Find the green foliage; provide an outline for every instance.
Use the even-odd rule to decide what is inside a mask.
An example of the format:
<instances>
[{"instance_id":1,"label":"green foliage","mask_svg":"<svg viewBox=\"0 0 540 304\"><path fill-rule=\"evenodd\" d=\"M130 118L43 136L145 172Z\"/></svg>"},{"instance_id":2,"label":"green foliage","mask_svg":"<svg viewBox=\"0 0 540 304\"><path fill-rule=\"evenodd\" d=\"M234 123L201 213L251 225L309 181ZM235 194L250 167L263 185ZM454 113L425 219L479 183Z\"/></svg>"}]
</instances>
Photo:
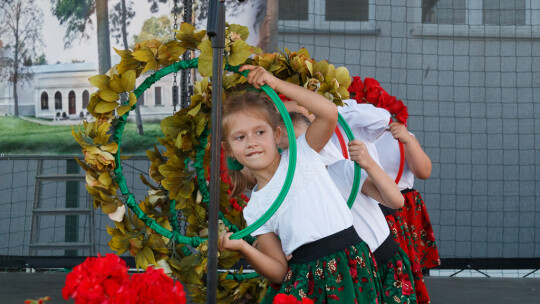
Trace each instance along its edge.
<instances>
[{"instance_id":1,"label":"green foliage","mask_svg":"<svg viewBox=\"0 0 540 304\"><path fill-rule=\"evenodd\" d=\"M44 125L31 122L19 118L9 117L0 117L0 152L9 155L21 154L30 155L53 155L62 154L73 155L80 154L80 147L73 139L71 126L64 126ZM145 123L146 130L143 136L137 134L136 126L133 124L128 124L125 129L122 145L122 151L126 154L135 154L139 155L144 154L146 149L156 144L156 138L163 136L159 123ZM46 134L51 136L44 136Z\"/></svg>"},{"instance_id":2,"label":"green foliage","mask_svg":"<svg viewBox=\"0 0 540 304\"><path fill-rule=\"evenodd\" d=\"M117 147L108 138L110 123L115 117L114 109L120 116L136 103L135 97L128 105L119 105L119 95L132 94L134 79L147 71L157 71L178 61L180 55L187 50L199 51L198 72L205 77L195 84L195 91L189 106L162 120L161 125L163 137L158 139L164 148L147 151L147 156L151 162L150 173L151 181L143 180L149 187L148 195L138 205L146 215L167 229L171 229L171 222L176 216L176 211L187 224L185 235L191 237L206 237L208 233L208 192L207 184L210 161L208 128L211 124L212 88L209 77L212 72L212 49L205 31L198 31L190 24L182 23L176 35L177 40L164 42L154 39L137 43L133 50L115 50L122 57L121 62L110 70L109 75L95 75L88 80L99 90L92 95L88 109L96 119L95 123L86 123L74 136L81 146L85 155L85 164L80 163L87 173L87 189L105 213L113 213L119 207L114 163L109 162ZM262 66L279 78L307 88L339 104L348 97L349 76L346 68L337 68L325 61L317 61L311 58L308 51L303 48L296 52L286 49L278 54L263 54L252 56L262 51L246 43L249 32L246 26L227 24L224 62L234 65L249 63ZM129 211L115 228L107 228L112 237L110 247L119 253L129 251L135 258L138 267L145 268L149 265L164 265L185 284L195 303L204 302L206 290L202 277L206 271L207 257L207 245L203 243L192 249L194 253L184 251L185 246L176 244L148 227ZM236 282L228 279L225 273L219 277L218 291L218 303L259 303L267 287L265 279L259 278ZM218 232L225 233L225 222L229 222L241 229L246 227L241 211L247 202L247 196L229 197L233 187L228 176L222 175L219 204L222 223ZM246 78L224 72L224 97L245 89ZM218 258L219 267L230 268L239 261L240 255L236 252L223 251ZM224 161L220 171L226 172ZM177 203L171 212L173 200Z\"/></svg>"},{"instance_id":3,"label":"green foliage","mask_svg":"<svg viewBox=\"0 0 540 304\"><path fill-rule=\"evenodd\" d=\"M73 41L79 38L89 38L87 31L89 24L91 24L90 18L95 12L96 7L95 0L50 0L53 14L59 20L60 24L66 27L66 31L64 39L65 47L70 47Z\"/></svg>"},{"instance_id":4,"label":"green foliage","mask_svg":"<svg viewBox=\"0 0 540 304\"><path fill-rule=\"evenodd\" d=\"M171 30L172 26L172 22L166 14L158 18L152 17L144 21L143 25L139 34L133 36L134 43L140 43L149 40L155 39L163 43L169 41L173 39L173 33Z\"/></svg>"}]
</instances>

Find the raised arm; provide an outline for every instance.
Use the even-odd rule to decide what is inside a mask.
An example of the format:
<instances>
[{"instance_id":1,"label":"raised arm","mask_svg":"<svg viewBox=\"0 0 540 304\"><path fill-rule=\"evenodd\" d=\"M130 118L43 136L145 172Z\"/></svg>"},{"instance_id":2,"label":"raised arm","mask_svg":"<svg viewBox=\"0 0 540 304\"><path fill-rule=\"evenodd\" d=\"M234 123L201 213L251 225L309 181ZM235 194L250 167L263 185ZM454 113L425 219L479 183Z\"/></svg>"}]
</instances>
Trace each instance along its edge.
<instances>
[{"instance_id":1,"label":"raised arm","mask_svg":"<svg viewBox=\"0 0 540 304\"><path fill-rule=\"evenodd\" d=\"M383 205L393 209L400 209L404 204L404 199L396 184L369 155L364 143L358 140L349 141L349 147L350 159L358 163L366 172L368 176L361 189L362 193L373 198Z\"/></svg>"},{"instance_id":2,"label":"raised arm","mask_svg":"<svg viewBox=\"0 0 540 304\"><path fill-rule=\"evenodd\" d=\"M432 168L432 164L430 159L424 151L420 145L418 141L414 136L410 134L405 125L400 123L394 122L390 124L390 132L392 132L393 137L403 143L405 155L405 158L410 169L416 178L422 179L426 179L430 177Z\"/></svg>"},{"instance_id":3,"label":"raised arm","mask_svg":"<svg viewBox=\"0 0 540 304\"><path fill-rule=\"evenodd\" d=\"M257 88L265 84L269 85L273 89L283 94L289 98L297 102L300 106L304 107L314 114L315 118L306 132L306 140L312 149L318 152L322 150L332 136L337 123L338 112L337 108L331 101L320 95L302 87L277 78L260 66L244 65L239 71L252 70L248 75L248 82Z\"/></svg>"},{"instance_id":4,"label":"raised arm","mask_svg":"<svg viewBox=\"0 0 540 304\"><path fill-rule=\"evenodd\" d=\"M281 284L288 268L287 260L282 250L281 242L280 241L276 234L271 232L257 236L258 245L258 249L250 245L245 240L229 240L231 233L228 233L221 235L219 245L220 250L227 250L240 251L254 270L272 282L272 283Z\"/></svg>"}]
</instances>

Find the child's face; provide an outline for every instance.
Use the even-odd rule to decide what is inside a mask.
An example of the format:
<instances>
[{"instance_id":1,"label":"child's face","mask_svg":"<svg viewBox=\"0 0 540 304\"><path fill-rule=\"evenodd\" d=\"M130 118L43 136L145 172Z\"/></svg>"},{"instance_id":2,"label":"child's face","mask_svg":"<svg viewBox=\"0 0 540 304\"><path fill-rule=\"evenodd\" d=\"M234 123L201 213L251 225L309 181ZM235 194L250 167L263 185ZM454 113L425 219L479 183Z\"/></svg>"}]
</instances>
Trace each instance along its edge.
<instances>
[{"instance_id":1,"label":"child's face","mask_svg":"<svg viewBox=\"0 0 540 304\"><path fill-rule=\"evenodd\" d=\"M254 171L264 169L271 165L279 155L276 146L279 141L281 131L278 127L275 133L270 124L264 119L258 115L245 111L232 114L228 117L228 134L226 139L230 149L229 153L242 164L249 169Z\"/></svg>"}]
</instances>

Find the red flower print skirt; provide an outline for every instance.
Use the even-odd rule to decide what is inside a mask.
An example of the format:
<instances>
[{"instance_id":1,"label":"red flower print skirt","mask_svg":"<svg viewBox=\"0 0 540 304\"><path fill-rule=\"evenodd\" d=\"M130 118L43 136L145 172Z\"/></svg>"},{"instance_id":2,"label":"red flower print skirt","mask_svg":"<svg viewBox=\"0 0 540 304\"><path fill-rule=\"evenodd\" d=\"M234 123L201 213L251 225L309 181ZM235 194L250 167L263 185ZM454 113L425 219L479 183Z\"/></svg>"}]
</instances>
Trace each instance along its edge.
<instances>
[{"instance_id":1,"label":"red flower print skirt","mask_svg":"<svg viewBox=\"0 0 540 304\"><path fill-rule=\"evenodd\" d=\"M429 303L429 297L423 281L422 268L432 268L440 265L440 260L433 231L425 205L419 193L413 189L407 189L402 191L402 193L405 199L404 206L391 215L385 215L394 239L399 242L401 247L409 259L413 274L418 303Z\"/></svg>"}]
</instances>

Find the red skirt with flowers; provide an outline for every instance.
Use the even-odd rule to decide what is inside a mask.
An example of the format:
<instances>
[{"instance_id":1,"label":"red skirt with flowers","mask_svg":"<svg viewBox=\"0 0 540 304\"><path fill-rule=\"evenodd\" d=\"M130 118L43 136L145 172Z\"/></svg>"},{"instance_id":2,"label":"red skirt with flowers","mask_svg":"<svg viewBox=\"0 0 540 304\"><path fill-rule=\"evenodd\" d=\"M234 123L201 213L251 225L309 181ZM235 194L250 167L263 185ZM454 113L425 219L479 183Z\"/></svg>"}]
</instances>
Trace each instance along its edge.
<instances>
[{"instance_id":1,"label":"red skirt with flowers","mask_svg":"<svg viewBox=\"0 0 540 304\"><path fill-rule=\"evenodd\" d=\"M290 263L288 271L281 285L270 285L262 302L269 304L273 302L274 297L278 294L294 295L298 299L309 298L315 303L331 303L378 304L382 303L380 296L382 289L377 273L376 263L367 245L363 242L335 253L306 263L298 264Z\"/></svg>"},{"instance_id":2,"label":"red skirt with flowers","mask_svg":"<svg viewBox=\"0 0 540 304\"><path fill-rule=\"evenodd\" d=\"M409 261L404 251L401 249L397 252L384 264L378 266L378 273L381 280L383 291L382 293L383 303L388 304L416 304L417 302L414 287L414 279Z\"/></svg>"},{"instance_id":3,"label":"red skirt with flowers","mask_svg":"<svg viewBox=\"0 0 540 304\"><path fill-rule=\"evenodd\" d=\"M411 264L414 279L416 296L419 303L429 303L429 297L423 279L422 268L432 268L440 265L440 260L433 231L425 205L419 193L413 189L407 189L402 192L405 199L404 206L391 215L385 215L394 239L399 242L401 247L408 257Z\"/></svg>"}]
</instances>

